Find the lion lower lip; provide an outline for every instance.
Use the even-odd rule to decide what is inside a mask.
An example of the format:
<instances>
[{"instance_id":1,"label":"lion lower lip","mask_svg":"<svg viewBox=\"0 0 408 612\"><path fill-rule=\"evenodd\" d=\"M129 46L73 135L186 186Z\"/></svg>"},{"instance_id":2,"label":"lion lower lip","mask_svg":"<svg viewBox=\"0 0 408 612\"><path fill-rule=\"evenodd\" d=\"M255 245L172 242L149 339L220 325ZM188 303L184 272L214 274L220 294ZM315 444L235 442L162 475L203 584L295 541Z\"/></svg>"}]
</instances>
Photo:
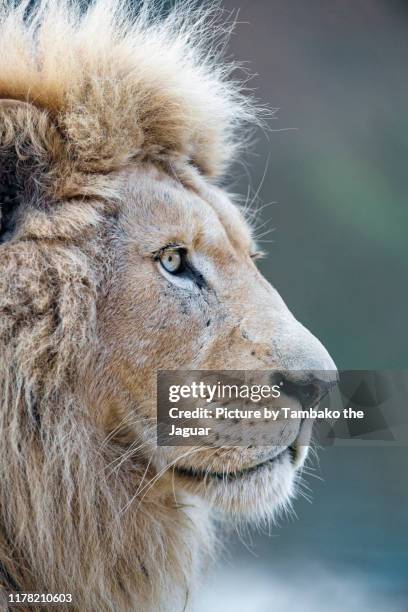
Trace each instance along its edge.
<instances>
[{"instance_id":1,"label":"lion lower lip","mask_svg":"<svg viewBox=\"0 0 408 612\"><path fill-rule=\"evenodd\" d=\"M286 448L277 455L259 463L259 464L237 471L223 472L208 472L204 470L197 470L193 468L179 467L175 467L175 471L179 474L186 477L197 480L201 480L212 479L225 481L243 478L256 472L265 466L270 465L281 459L285 455L289 453L293 462L295 450L292 446Z\"/></svg>"}]
</instances>

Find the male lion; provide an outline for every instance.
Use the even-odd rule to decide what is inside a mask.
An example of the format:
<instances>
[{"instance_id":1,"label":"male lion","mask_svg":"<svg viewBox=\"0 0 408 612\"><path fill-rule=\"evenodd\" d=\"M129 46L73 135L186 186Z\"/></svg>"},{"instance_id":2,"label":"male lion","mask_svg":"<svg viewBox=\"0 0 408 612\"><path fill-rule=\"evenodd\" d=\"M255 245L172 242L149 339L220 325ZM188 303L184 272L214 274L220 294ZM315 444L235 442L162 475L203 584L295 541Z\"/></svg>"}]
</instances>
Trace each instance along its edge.
<instances>
[{"instance_id":1,"label":"male lion","mask_svg":"<svg viewBox=\"0 0 408 612\"><path fill-rule=\"evenodd\" d=\"M287 501L308 449L296 445L297 432L284 450L274 446L198 450L155 448L155 374L158 369L251 369L335 370L327 351L290 313L281 298L256 269L251 232L238 208L214 182L223 175L242 136L241 126L252 117L249 103L228 76L210 36L213 20L200 11L186 17L182 4L163 20L145 2L135 19L114 2L98 0L84 13L70 0L44 1L33 10L28 0L16 5L3 2L0 17L0 285L0 473L0 592L5 610L12 592L73 596L71 608L78 611L183 610L189 603L192 586L212 545L210 511L215 507L240 517L258 518L270 515ZM317 400L332 379L296 378L291 382L294 406L309 396ZM48 609L50 604L39 599L36 609Z\"/></svg>"}]
</instances>

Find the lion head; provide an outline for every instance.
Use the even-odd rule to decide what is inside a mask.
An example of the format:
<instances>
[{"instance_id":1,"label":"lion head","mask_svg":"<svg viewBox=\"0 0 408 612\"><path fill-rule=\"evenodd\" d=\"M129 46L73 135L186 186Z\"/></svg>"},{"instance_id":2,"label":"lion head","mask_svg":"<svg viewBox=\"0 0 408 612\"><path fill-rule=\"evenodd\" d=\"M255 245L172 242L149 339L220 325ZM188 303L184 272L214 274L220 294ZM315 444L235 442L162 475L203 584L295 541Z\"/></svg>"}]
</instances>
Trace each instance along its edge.
<instances>
[{"instance_id":1,"label":"lion head","mask_svg":"<svg viewBox=\"0 0 408 612\"><path fill-rule=\"evenodd\" d=\"M303 464L307 449L304 444L296 446L300 424L295 425L285 447L274 444L260 448L198 449L155 447L156 370L253 370L304 371L292 382L290 399L293 405L316 403L333 376L334 364L318 340L295 319L275 289L265 280L256 267L257 248L251 236L251 230L239 210L224 191L209 184L194 168L190 168L188 179L168 176L162 170L147 165L129 170L125 180L122 205L116 224L113 250L115 254L114 279L100 304L98 323L99 353L92 361L84 386L87 394L86 403L94 407L96 417L106 431L115 428L130 441L137 439L143 447L142 452L159 471L167 467L176 487L181 487L203 496L221 508L249 515L269 513L288 499L297 469ZM330 371L326 380L312 377L310 371ZM305 400L308 389L312 394Z\"/></svg>"},{"instance_id":2,"label":"lion head","mask_svg":"<svg viewBox=\"0 0 408 612\"><path fill-rule=\"evenodd\" d=\"M208 47L208 30L201 11L185 16L182 6L161 20L146 3L135 19L114 2L97 1L83 15L74 3L42 3L31 13L24 2L15 8L2 8L0 32L0 267L0 367L1 403L0 582L5 588L49 591L56 588L83 593L76 606L87 609L129 609L137 602L157 601L167 574L188 576L194 540L182 536L193 524L193 535L204 528L203 508L214 506L238 515L258 518L285 504L308 449L297 444L299 425L293 428L285 446L182 450L155 446L156 371L162 369L334 371L333 361L318 340L295 319L275 289L262 276L256 266L257 247L241 209L219 184L243 139L242 125L253 119L251 104L228 77L229 70ZM290 382L292 405L316 402L333 379L333 372L326 377L296 375ZM162 578L154 583L151 574L164 567ZM195 519L185 505L201 509Z\"/></svg>"}]
</instances>

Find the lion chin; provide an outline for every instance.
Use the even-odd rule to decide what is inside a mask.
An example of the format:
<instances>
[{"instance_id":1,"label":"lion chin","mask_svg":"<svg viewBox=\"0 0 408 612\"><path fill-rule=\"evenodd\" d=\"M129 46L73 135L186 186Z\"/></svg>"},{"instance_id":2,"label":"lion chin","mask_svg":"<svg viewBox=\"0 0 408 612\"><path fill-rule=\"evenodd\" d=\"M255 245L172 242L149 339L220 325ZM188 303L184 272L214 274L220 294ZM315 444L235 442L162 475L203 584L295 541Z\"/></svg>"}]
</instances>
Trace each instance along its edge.
<instances>
[{"instance_id":1,"label":"lion chin","mask_svg":"<svg viewBox=\"0 0 408 612\"><path fill-rule=\"evenodd\" d=\"M182 488L191 493L202 496L211 506L228 515L235 521L248 520L255 522L266 518L270 519L286 507L294 492L295 472L292 449L288 447L281 450L259 463L240 470L217 472L200 471L192 468L176 468L177 477Z\"/></svg>"},{"instance_id":2,"label":"lion chin","mask_svg":"<svg viewBox=\"0 0 408 612\"><path fill-rule=\"evenodd\" d=\"M272 520L291 504L291 498L296 495L296 484L301 476L302 468L308 456L312 425L310 421L306 421L295 427L286 445L258 447L254 449L238 447L200 450L195 448L189 453L184 451L182 457L174 462L173 468L167 474L175 490L181 490L202 498L209 505L236 522L257 522L261 520Z\"/></svg>"}]
</instances>

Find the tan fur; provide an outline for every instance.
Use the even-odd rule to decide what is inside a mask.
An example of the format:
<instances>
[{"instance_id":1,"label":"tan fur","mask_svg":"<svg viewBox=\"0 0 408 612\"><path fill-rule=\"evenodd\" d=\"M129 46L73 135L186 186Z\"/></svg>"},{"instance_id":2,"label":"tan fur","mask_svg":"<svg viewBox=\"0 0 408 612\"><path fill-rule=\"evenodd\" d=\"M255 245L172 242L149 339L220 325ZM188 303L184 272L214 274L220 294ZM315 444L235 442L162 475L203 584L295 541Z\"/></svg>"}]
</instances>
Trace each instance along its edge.
<instances>
[{"instance_id":1,"label":"tan fur","mask_svg":"<svg viewBox=\"0 0 408 612\"><path fill-rule=\"evenodd\" d=\"M116 1L102 0L96 3L82 17L77 4L57 0L43 3L28 22L23 20L28 3L23 1L15 11L3 10L0 43L0 97L32 101L38 108L46 110L64 144L63 150L53 151L62 178L71 178L60 192L81 190L83 173L112 171L135 159L181 160L191 162L209 175L219 175L229 161L236 145L235 128L251 115L248 102L239 92L239 88L225 79L232 67L217 62L216 44L220 34L216 22L205 12L186 10L187 4L175 11L164 21L159 19L152 3L146 1L135 21ZM72 173L78 174L79 185L76 189L72 184Z\"/></svg>"},{"instance_id":2,"label":"tan fur","mask_svg":"<svg viewBox=\"0 0 408 612\"><path fill-rule=\"evenodd\" d=\"M275 447L199 450L155 448L155 374L159 368L333 368L333 363L321 345L291 315L277 293L260 275L250 257L253 243L249 227L225 193L210 184L210 178L222 174L238 142L236 128L249 118L248 106L235 86L225 79L228 70L200 44L205 29L202 12L186 18L182 7L162 22L146 4L135 22L112 2L100 0L81 18L75 2L44 2L28 21L22 20L28 4L2 9L0 31L0 184L14 190L7 206L0 200L3 229L0 262L0 597L14 590L73 594L74 610L89 612L97 610L183 610L191 600L191 592L213 546L211 506L238 517L263 518L286 504L306 452L300 452L295 466L287 457L275 465L228 484L190 480L176 471L177 466L232 472L254 465L276 451ZM165 276L154 254L173 243L182 244L208 281L205 291Z\"/></svg>"}]
</instances>

